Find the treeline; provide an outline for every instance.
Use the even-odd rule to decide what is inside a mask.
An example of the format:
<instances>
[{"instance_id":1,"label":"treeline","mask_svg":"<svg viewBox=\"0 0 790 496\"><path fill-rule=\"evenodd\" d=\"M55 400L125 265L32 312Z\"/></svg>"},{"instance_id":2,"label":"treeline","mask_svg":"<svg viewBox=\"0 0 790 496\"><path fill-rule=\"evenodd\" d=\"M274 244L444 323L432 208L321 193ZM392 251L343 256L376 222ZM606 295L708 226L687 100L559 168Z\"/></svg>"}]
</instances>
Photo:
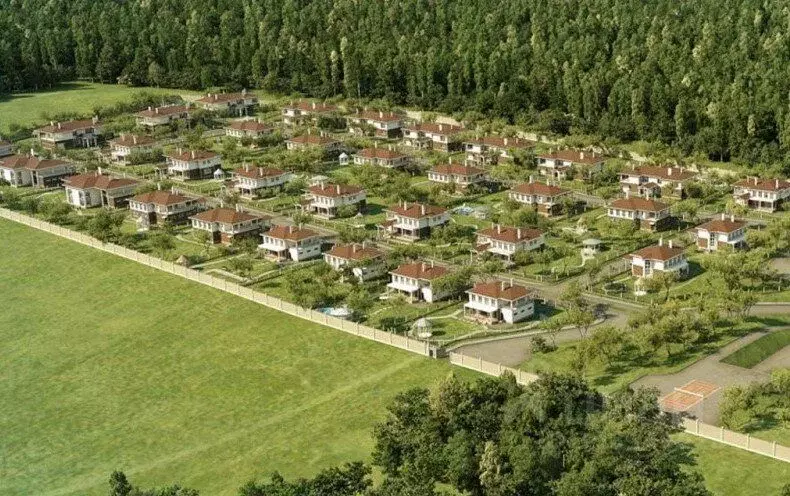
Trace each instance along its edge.
<instances>
[{"instance_id":1,"label":"treeline","mask_svg":"<svg viewBox=\"0 0 790 496\"><path fill-rule=\"evenodd\" d=\"M687 152L700 152L718 160L738 157L749 161L780 162L790 149L790 73L789 10L781 0L762 0L677 2L672 0L571 0L560 2L537 0L155 0L72 0L64 3L45 0L0 0L0 92L41 87L76 77L140 85L205 88L224 85L301 93L320 98L335 96L374 98L449 112L477 112L556 132L596 133L624 140L640 139L675 144Z\"/></svg>"}]
</instances>

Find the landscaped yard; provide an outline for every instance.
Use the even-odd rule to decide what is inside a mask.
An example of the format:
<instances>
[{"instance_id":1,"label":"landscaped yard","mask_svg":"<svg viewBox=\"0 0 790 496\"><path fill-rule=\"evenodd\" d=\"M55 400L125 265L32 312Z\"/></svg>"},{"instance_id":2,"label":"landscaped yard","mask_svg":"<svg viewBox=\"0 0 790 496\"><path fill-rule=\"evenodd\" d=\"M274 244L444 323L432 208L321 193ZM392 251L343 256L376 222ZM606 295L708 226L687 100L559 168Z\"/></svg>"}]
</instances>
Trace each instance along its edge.
<instances>
[{"instance_id":1,"label":"landscaped yard","mask_svg":"<svg viewBox=\"0 0 790 496\"><path fill-rule=\"evenodd\" d=\"M433 384L451 370L446 363L428 360L285 315L247 301L20 225L0 220L0 290L4 303L0 318L0 378L0 452L2 456L2 494L106 494L108 473L119 468L143 486L178 482L201 489L202 494L233 494L245 480L279 470L289 477L310 475L323 467L365 457L370 453L372 424L383 416L383 406L398 392L413 386Z\"/></svg>"},{"instance_id":2,"label":"landscaped yard","mask_svg":"<svg viewBox=\"0 0 790 496\"><path fill-rule=\"evenodd\" d=\"M737 350L720 361L730 364L746 368L752 368L784 347L790 345L790 329L786 329L770 333Z\"/></svg>"}]
</instances>

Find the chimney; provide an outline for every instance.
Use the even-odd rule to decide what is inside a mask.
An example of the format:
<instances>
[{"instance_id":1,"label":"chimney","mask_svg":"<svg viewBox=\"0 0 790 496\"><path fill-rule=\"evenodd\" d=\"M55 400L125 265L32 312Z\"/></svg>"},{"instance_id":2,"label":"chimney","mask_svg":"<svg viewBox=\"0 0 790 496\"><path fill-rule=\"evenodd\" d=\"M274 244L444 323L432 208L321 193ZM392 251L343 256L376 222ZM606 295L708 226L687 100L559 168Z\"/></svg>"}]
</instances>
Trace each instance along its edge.
<instances>
[{"instance_id":1,"label":"chimney","mask_svg":"<svg viewBox=\"0 0 790 496\"><path fill-rule=\"evenodd\" d=\"M530 184L534 183L534 175L529 175L529 182Z\"/></svg>"},{"instance_id":2,"label":"chimney","mask_svg":"<svg viewBox=\"0 0 790 496\"><path fill-rule=\"evenodd\" d=\"M660 237L659 239L658 246L663 246L663 237Z\"/></svg>"},{"instance_id":3,"label":"chimney","mask_svg":"<svg viewBox=\"0 0 790 496\"><path fill-rule=\"evenodd\" d=\"M57 127L59 131L62 127L61 123L59 122L58 121L57 126Z\"/></svg>"},{"instance_id":4,"label":"chimney","mask_svg":"<svg viewBox=\"0 0 790 496\"><path fill-rule=\"evenodd\" d=\"M338 185L336 185L336 194L340 195L341 193L341 187L338 183Z\"/></svg>"},{"instance_id":5,"label":"chimney","mask_svg":"<svg viewBox=\"0 0 790 496\"><path fill-rule=\"evenodd\" d=\"M258 175L261 177L265 176L264 175L264 169L262 167L258 167L257 169L258 171Z\"/></svg>"},{"instance_id":6,"label":"chimney","mask_svg":"<svg viewBox=\"0 0 790 496\"><path fill-rule=\"evenodd\" d=\"M505 288L505 281L500 281L500 290L502 290L502 292Z\"/></svg>"},{"instance_id":7,"label":"chimney","mask_svg":"<svg viewBox=\"0 0 790 496\"><path fill-rule=\"evenodd\" d=\"M508 144L508 139L506 136L503 140L504 147L505 146L509 145Z\"/></svg>"},{"instance_id":8,"label":"chimney","mask_svg":"<svg viewBox=\"0 0 790 496\"><path fill-rule=\"evenodd\" d=\"M154 109L150 106L149 105L148 110L149 112L153 110ZM158 114L158 107L156 111Z\"/></svg>"},{"instance_id":9,"label":"chimney","mask_svg":"<svg viewBox=\"0 0 790 496\"><path fill-rule=\"evenodd\" d=\"M775 182L775 188L778 189L779 189L779 181L780 183L779 179L776 179Z\"/></svg>"},{"instance_id":10,"label":"chimney","mask_svg":"<svg viewBox=\"0 0 790 496\"><path fill-rule=\"evenodd\" d=\"M731 222L735 222L734 214L731 214L730 218Z\"/></svg>"},{"instance_id":11,"label":"chimney","mask_svg":"<svg viewBox=\"0 0 790 496\"><path fill-rule=\"evenodd\" d=\"M356 253L358 248L358 245L355 243L353 243L352 246L352 253Z\"/></svg>"},{"instance_id":12,"label":"chimney","mask_svg":"<svg viewBox=\"0 0 790 496\"><path fill-rule=\"evenodd\" d=\"M383 119L384 115L383 111L380 111L379 114L379 118L382 119Z\"/></svg>"},{"instance_id":13,"label":"chimney","mask_svg":"<svg viewBox=\"0 0 790 496\"><path fill-rule=\"evenodd\" d=\"M673 171L671 166L667 168L667 174L668 176L672 176L672 173Z\"/></svg>"},{"instance_id":14,"label":"chimney","mask_svg":"<svg viewBox=\"0 0 790 496\"><path fill-rule=\"evenodd\" d=\"M668 242L668 246L671 250L673 247L673 241L670 239Z\"/></svg>"},{"instance_id":15,"label":"chimney","mask_svg":"<svg viewBox=\"0 0 790 496\"><path fill-rule=\"evenodd\" d=\"M497 224L497 234L501 234L501 225L499 224Z\"/></svg>"},{"instance_id":16,"label":"chimney","mask_svg":"<svg viewBox=\"0 0 790 496\"><path fill-rule=\"evenodd\" d=\"M182 155L183 153L183 149L180 147L178 147L177 152L178 150L178 155Z\"/></svg>"},{"instance_id":17,"label":"chimney","mask_svg":"<svg viewBox=\"0 0 790 496\"><path fill-rule=\"evenodd\" d=\"M101 176L102 174L102 169L103 168L99 167L97 169L97 175Z\"/></svg>"},{"instance_id":18,"label":"chimney","mask_svg":"<svg viewBox=\"0 0 790 496\"><path fill-rule=\"evenodd\" d=\"M55 125L55 121L50 121L50 126L54 127Z\"/></svg>"},{"instance_id":19,"label":"chimney","mask_svg":"<svg viewBox=\"0 0 790 496\"><path fill-rule=\"evenodd\" d=\"M250 168L249 170L249 164L247 163L245 163L244 166L246 172L249 172Z\"/></svg>"},{"instance_id":20,"label":"chimney","mask_svg":"<svg viewBox=\"0 0 790 496\"><path fill-rule=\"evenodd\" d=\"M625 198L628 199L630 198L630 191L628 188L625 192Z\"/></svg>"},{"instance_id":21,"label":"chimney","mask_svg":"<svg viewBox=\"0 0 790 496\"><path fill-rule=\"evenodd\" d=\"M521 228L517 228L517 239L520 240L522 235L522 231Z\"/></svg>"},{"instance_id":22,"label":"chimney","mask_svg":"<svg viewBox=\"0 0 790 496\"><path fill-rule=\"evenodd\" d=\"M236 206L236 211L238 212L242 212L242 205L237 203Z\"/></svg>"},{"instance_id":23,"label":"chimney","mask_svg":"<svg viewBox=\"0 0 790 496\"><path fill-rule=\"evenodd\" d=\"M157 190L160 191L161 191L161 183L157 183Z\"/></svg>"},{"instance_id":24,"label":"chimney","mask_svg":"<svg viewBox=\"0 0 790 496\"><path fill-rule=\"evenodd\" d=\"M196 158L196 153L193 149L191 152L191 158L194 159Z\"/></svg>"},{"instance_id":25,"label":"chimney","mask_svg":"<svg viewBox=\"0 0 790 496\"><path fill-rule=\"evenodd\" d=\"M440 122L440 124L438 124L438 130L441 131L443 130L443 126Z\"/></svg>"},{"instance_id":26,"label":"chimney","mask_svg":"<svg viewBox=\"0 0 790 496\"><path fill-rule=\"evenodd\" d=\"M421 209L421 215L423 215L423 217L426 213L426 208L424 204L422 204L420 205Z\"/></svg>"},{"instance_id":27,"label":"chimney","mask_svg":"<svg viewBox=\"0 0 790 496\"><path fill-rule=\"evenodd\" d=\"M726 216L726 214L724 213L721 214L721 219L722 221L725 220Z\"/></svg>"},{"instance_id":28,"label":"chimney","mask_svg":"<svg viewBox=\"0 0 790 496\"><path fill-rule=\"evenodd\" d=\"M316 108L316 104L314 101L312 104L312 109L315 109Z\"/></svg>"},{"instance_id":29,"label":"chimney","mask_svg":"<svg viewBox=\"0 0 790 496\"><path fill-rule=\"evenodd\" d=\"M99 121L99 120L98 116L94 115L92 119L92 124L96 125Z\"/></svg>"},{"instance_id":30,"label":"chimney","mask_svg":"<svg viewBox=\"0 0 790 496\"><path fill-rule=\"evenodd\" d=\"M579 156L580 160L584 160L585 156L585 154L583 151L579 153Z\"/></svg>"},{"instance_id":31,"label":"chimney","mask_svg":"<svg viewBox=\"0 0 790 496\"><path fill-rule=\"evenodd\" d=\"M134 146L135 144L136 146L138 142L138 138L137 135L133 135L132 138Z\"/></svg>"}]
</instances>

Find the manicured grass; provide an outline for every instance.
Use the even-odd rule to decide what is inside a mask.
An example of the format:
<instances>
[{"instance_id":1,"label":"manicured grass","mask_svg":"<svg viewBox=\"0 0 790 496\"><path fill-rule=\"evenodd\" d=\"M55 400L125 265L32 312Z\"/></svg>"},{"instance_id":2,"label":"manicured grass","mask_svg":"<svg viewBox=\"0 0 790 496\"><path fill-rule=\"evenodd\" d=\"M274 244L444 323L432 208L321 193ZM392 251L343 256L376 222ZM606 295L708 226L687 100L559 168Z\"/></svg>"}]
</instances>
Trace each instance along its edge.
<instances>
[{"instance_id":1,"label":"manicured grass","mask_svg":"<svg viewBox=\"0 0 790 496\"><path fill-rule=\"evenodd\" d=\"M779 495L782 487L790 481L790 463L774 460L768 457L691 435L687 434L679 434L676 439L692 444L697 457L697 466L691 469L703 474L707 488L716 496L756 496Z\"/></svg>"},{"instance_id":2,"label":"manicured grass","mask_svg":"<svg viewBox=\"0 0 790 496\"><path fill-rule=\"evenodd\" d=\"M94 107L111 105L131 98L131 96L142 91L158 94L194 94L194 92L182 90L151 88L135 88L119 85L111 85L83 82L73 82L60 84L49 90L31 93L16 93L0 99L0 133L6 133L11 122L25 126L43 123L42 113L54 114L67 112L90 113Z\"/></svg>"},{"instance_id":3,"label":"manicured grass","mask_svg":"<svg viewBox=\"0 0 790 496\"><path fill-rule=\"evenodd\" d=\"M733 365L739 366L745 368L752 368L784 347L790 345L790 329L783 330L772 332L737 350L720 361Z\"/></svg>"},{"instance_id":4,"label":"manicured grass","mask_svg":"<svg viewBox=\"0 0 790 496\"><path fill-rule=\"evenodd\" d=\"M106 494L108 473L122 469L143 486L179 482L200 489L202 494L233 494L244 481L280 470L288 477L307 476L324 467L365 457L371 452L371 426L383 416L385 404L397 393L413 386L432 385L451 370L446 363L422 358L282 314L247 301L15 223L0 220L0 292L3 296L3 310L0 314L0 412L1 494ZM471 374L462 369L452 369L462 375Z\"/></svg>"}]
</instances>

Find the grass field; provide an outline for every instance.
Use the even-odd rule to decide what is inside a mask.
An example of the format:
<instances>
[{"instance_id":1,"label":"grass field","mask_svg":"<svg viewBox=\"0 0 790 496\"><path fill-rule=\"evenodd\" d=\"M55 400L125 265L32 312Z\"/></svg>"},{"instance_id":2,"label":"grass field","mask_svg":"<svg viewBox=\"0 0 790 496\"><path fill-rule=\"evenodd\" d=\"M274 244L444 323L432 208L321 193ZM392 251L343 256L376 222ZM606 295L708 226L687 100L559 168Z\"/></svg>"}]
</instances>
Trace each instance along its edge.
<instances>
[{"instance_id":1,"label":"grass field","mask_svg":"<svg viewBox=\"0 0 790 496\"><path fill-rule=\"evenodd\" d=\"M784 347L790 345L790 329L783 330L772 332L737 350L720 361L733 365L739 366L745 368L752 368Z\"/></svg>"},{"instance_id":2,"label":"grass field","mask_svg":"<svg viewBox=\"0 0 790 496\"><path fill-rule=\"evenodd\" d=\"M66 112L89 113L95 106L106 106L128 99L134 94L142 91L161 94L193 94L193 92L183 90L152 88L135 88L119 85L111 85L83 82L72 82L58 85L50 90L28 93L16 93L11 95L0 97L0 134L7 132L8 126L12 123L23 125L29 125L43 122L42 112L53 114Z\"/></svg>"},{"instance_id":3,"label":"grass field","mask_svg":"<svg viewBox=\"0 0 790 496\"><path fill-rule=\"evenodd\" d=\"M425 359L281 314L252 303L23 226L0 220L0 291L4 305L0 317L0 433L0 494L79 495L106 494L106 478L113 469L122 469L142 486L178 482L200 489L203 494L233 494L244 481L278 470L289 476L306 476L325 466L366 457L371 447L371 429L391 397L410 386L433 384L451 370L446 363Z\"/></svg>"}]
</instances>

